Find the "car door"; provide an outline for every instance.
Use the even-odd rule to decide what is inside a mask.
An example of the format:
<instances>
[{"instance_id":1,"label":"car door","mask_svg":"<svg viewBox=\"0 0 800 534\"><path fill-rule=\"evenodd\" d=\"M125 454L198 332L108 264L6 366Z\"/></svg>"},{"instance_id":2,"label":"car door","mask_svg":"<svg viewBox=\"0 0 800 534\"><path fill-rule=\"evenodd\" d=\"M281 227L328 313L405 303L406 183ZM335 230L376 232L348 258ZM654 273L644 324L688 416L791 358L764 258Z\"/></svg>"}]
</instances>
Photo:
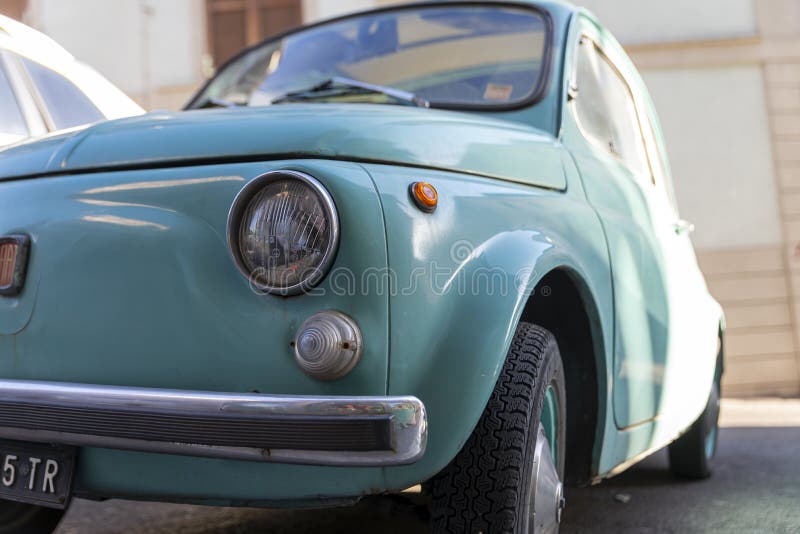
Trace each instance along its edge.
<instances>
[{"instance_id":1,"label":"car door","mask_svg":"<svg viewBox=\"0 0 800 534\"><path fill-rule=\"evenodd\" d=\"M691 307L702 299L693 297L706 291L687 237L688 226L680 222L670 198L664 172L658 177L651 159L657 147L656 130L651 123L651 115L643 115L644 87L619 46L592 24L586 23L575 46L574 67L571 77L571 100L564 116L563 137L581 171L588 200L597 212L605 231L611 263L615 311L613 406L618 428L628 428L669 415L669 419L694 417L698 399L708 394L710 382L703 384L708 373L704 359L699 372L686 372L697 353L707 347L694 346L700 326L698 317L706 318L709 307L704 304L701 311ZM627 77L633 77L637 83L632 89ZM667 432L675 431L677 424L673 420ZM604 44L612 50L613 60L606 51Z\"/></svg>"},{"instance_id":2,"label":"car door","mask_svg":"<svg viewBox=\"0 0 800 534\"><path fill-rule=\"evenodd\" d=\"M659 422L660 430L666 438L681 431L691 424L706 404L715 372L718 349L721 309L710 295L699 267L690 237L694 225L681 218L675 198L668 160L657 114L643 81L637 76L630 80L636 96L641 126L651 168L653 185L651 206L657 235L665 261L665 284L669 305L668 354L668 366L664 369L662 399L663 408Z\"/></svg>"}]
</instances>

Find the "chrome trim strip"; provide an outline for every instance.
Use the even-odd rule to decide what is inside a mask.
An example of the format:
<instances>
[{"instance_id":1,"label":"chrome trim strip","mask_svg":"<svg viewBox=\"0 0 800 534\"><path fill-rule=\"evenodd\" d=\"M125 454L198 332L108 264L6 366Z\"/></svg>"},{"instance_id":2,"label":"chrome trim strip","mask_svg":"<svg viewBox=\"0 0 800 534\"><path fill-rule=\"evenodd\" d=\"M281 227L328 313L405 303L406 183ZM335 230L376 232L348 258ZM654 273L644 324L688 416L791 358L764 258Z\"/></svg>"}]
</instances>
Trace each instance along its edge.
<instances>
[{"instance_id":1,"label":"chrome trim strip","mask_svg":"<svg viewBox=\"0 0 800 534\"><path fill-rule=\"evenodd\" d=\"M267 462L339 466L383 466L409 464L419 460L424 453L427 441L427 418L424 404L413 396L377 397L302 396L223 393L17 380L0 380L0 402L30 405L84 408L114 412L201 416L211 419L224 419L229 417L274 418L278 416L307 416L321 420L351 416L362 418L372 416L384 419L389 416L392 449L369 451L330 451L218 446L148 440L145 435L140 439L120 438L86 433L72 433L5 426L0 428L0 437L11 439L184 455Z\"/></svg>"}]
</instances>

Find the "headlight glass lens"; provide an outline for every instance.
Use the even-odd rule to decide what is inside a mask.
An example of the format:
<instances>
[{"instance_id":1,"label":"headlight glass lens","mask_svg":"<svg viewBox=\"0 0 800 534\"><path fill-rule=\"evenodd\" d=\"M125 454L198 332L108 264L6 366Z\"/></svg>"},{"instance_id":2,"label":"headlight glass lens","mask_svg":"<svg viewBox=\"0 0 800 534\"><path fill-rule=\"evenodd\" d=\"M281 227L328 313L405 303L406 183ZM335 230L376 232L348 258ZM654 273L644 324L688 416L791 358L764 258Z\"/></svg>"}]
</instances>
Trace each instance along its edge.
<instances>
[{"instance_id":1,"label":"headlight glass lens","mask_svg":"<svg viewBox=\"0 0 800 534\"><path fill-rule=\"evenodd\" d=\"M242 213L238 241L242 261L251 274L252 280L265 288L279 291L310 287L324 276L336 244L336 214L329 198L323 198L324 190L302 180L289 177L281 177L267 182L258 192L254 194Z\"/></svg>"}]
</instances>

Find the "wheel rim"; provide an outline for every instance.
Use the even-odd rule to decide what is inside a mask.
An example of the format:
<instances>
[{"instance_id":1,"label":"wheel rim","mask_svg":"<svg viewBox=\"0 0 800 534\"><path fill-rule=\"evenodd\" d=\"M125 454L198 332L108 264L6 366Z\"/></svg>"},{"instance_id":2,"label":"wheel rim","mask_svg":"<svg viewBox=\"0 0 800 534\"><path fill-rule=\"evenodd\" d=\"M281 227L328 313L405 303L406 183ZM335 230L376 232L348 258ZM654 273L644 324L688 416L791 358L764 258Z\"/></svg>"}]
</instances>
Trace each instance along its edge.
<instances>
[{"instance_id":1,"label":"wheel rim","mask_svg":"<svg viewBox=\"0 0 800 534\"><path fill-rule=\"evenodd\" d=\"M555 390L552 385L547 388L543 405L541 417L541 424L548 442L551 446L551 453L554 464L558 466L558 404Z\"/></svg>"},{"instance_id":2,"label":"wheel rim","mask_svg":"<svg viewBox=\"0 0 800 534\"><path fill-rule=\"evenodd\" d=\"M563 487L558 471L558 432L559 428L558 403L555 389L549 385L545 394L540 421L538 422L537 437L533 462L533 470L531 482L531 500L529 510L528 531L538 533L554 533L558 532L561 515L564 506Z\"/></svg>"},{"instance_id":3,"label":"wheel rim","mask_svg":"<svg viewBox=\"0 0 800 534\"><path fill-rule=\"evenodd\" d=\"M715 426L709 433L706 437L705 442L705 452L706 458L710 460L714 456L716 441L717 432L717 428Z\"/></svg>"},{"instance_id":4,"label":"wheel rim","mask_svg":"<svg viewBox=\"0 0 800 534\"><path fill-rule=\"evenodd\" d=\"M709 401L710 406L712 409L709 415L709 422L710 428L705 438L704 445L704 451L707 460L711 460L714 456L716 451L717 438L718 434L718 424L720 405L718 389L718 385L714 384L712 392L712 396Z\"/></svg>"}]
</instances>

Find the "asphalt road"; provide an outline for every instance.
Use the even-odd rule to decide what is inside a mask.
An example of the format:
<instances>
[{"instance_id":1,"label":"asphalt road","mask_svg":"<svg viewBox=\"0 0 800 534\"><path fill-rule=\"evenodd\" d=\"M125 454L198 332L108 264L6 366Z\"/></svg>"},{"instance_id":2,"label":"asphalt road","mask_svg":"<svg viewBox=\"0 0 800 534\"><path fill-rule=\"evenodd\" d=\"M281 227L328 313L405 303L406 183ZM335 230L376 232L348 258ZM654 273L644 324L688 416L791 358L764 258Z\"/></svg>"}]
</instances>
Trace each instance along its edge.
<instances>
[{"instance_id":1,"label":"asphalt road","mask_svg":"<svg viewBox=\"0 0 800 534\"><path fill-rule=\"evenodd\" d=\"M737 532L800 533L800 401L726 401L723 405L723 426L715 473L710 480L698 482L677 482L668 474L666 453L660 452L619 476L591 488L569 489L562 533L724 533ZM97 502L75 501L57 534L108 534L115 533L160 534L364 533L411 534L427 532L426 511L410 497L374 498L347 509L299 511L216 508L117 501Z\"/></svg>"}]
</instances>

